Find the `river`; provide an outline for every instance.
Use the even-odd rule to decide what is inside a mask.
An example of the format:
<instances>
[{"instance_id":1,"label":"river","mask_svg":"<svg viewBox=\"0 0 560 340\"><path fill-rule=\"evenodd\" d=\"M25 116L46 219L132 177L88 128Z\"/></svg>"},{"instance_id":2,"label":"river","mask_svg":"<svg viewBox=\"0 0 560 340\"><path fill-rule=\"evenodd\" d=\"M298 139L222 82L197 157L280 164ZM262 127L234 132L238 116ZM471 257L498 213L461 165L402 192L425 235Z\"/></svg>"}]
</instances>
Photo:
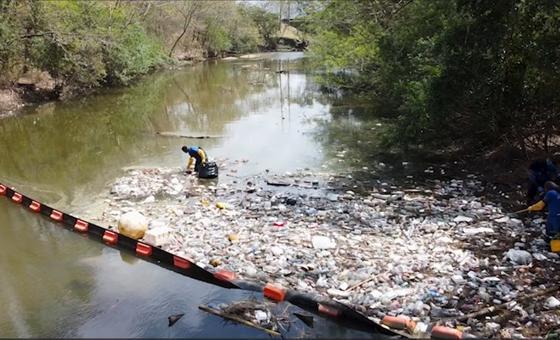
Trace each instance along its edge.
<instances>
[{"instance_id":1,"label":"river","mask_svg":"<svg viewBox=\"0 0 560 340\"><path fill-rule=\"evenodd\" d=\"M239 170L239 177L269 170L284 172L306 167L317 170L341 166L332 136L353 136L346 131L362 123L349 116L333 124L331 99L321 94L302 53L274 53L252 60L209 62L183 68L163 71L145 78L129 88L106 89L93 96L27 108L25 114L0 120L0 180L39 200L68 212L79 214L85 212L108 190L107 185L124 172L123 168L139 166L184 166L185 156L180 149L181 145L192 144L203 146L213 158L248 161ZM3 252L0 261L0 337L264 337L264 332L233 324L199 310L197 305L241 300L255 294L219 288L176 274L77 235L2 199L0 203L0 248ZM324 319L319 319L312 330L295 323L285 336L371 337L370 334L344 328ZM208 139L185 139L156 135L159 131L195 136L206 135L217 137ZM185 312L184 317L172 327L167 326L167 316Z\"/></svg>"}]
</instances>

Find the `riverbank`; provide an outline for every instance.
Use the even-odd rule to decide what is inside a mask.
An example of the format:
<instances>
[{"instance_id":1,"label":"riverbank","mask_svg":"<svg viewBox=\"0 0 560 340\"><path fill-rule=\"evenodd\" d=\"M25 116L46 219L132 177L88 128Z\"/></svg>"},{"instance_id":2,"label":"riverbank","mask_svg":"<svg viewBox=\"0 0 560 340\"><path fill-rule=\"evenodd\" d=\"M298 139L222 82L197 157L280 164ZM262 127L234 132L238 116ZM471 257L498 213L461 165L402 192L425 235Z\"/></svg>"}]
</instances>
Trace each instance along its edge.
<instances>
[{"instance_id":1,"label":"riverbank","mask_svg":"<svg viewBox=\"0 0 560 340\"><path fill-rule=\"evenodd\" d=\"M24 75L10 85L0 88L0 119L22 113L23 108L34 105L39 105L55 101L62 101L74 98L78 96L91 96L96 94L98 90L116 87L107 85L95 88L84 88L78 89L71 87L65 86L63 81L59 79L53 79L50 74L46 72L33 71ZM178 69L209 61L215 61L253 60L265 58L269 54L275 52L260 52L258 53L240 54L233 56L226 56L218 58L189 57L185 54L180 55L171 61L160 65L147 73L137 77L135 81L140 81L143 77L163 70ZM127 86L134 84L133 82Z\"/></svg>"},{"instance_id":2,"label":"riverbank","mask_svg":"<svg viewBox=\"0 0 560 340\"><path fill-rule=\"evenodd\" d=\"M494 337L543 336L560 322L552 294L526 301L522 297L554 286L560 263L558 255L550 252L541 237L544 220L540 218L522 220L508 216L503 208L486 197L481 180L471 174L452 180L433 180L421 185L401 186L382 182L358 191L362 184L356 179L331 173L314 173L304 170L291 174L275 175L268 173L236 179L237 168L244 162L221 160L222 183L204 182L183 174L179 169L133 169L113 184L99 216L87 216L113 226L122 213L135 209L149 217L150 227L167 226L172 230L172 239L163 248L191 259L203 267L213 266L234 271L243 279L277 283L293 289L318 293L349 305L371 317L387 314L404 314L424 323L441 322L469 333ZM501 306L496 310L473 317L467 315L491 306Z\"/></svg>"}]
</instances>

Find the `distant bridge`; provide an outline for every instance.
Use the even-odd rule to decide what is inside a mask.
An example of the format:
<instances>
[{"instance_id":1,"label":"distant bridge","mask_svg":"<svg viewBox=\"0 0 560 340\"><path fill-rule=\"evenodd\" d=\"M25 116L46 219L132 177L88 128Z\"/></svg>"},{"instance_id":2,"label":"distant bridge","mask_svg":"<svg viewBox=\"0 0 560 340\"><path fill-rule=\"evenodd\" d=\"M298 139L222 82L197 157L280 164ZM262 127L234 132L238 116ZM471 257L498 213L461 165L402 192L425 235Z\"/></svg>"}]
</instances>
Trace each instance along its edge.
<instances>
[{"instance_id":1,"label":"distant bridge","mask_svg":"<svg viewBox=\"0 0 560 340\"><path fill-rule=\"evenodd\" d=\"M303 33L296 28L288 24L284 20L281 24L280 29L275 35L276 41L278 45L283 46L287 46L293 49L301 50L305 50L308 45L308 41L304 38Z\"/></svg>"}]
</instances>

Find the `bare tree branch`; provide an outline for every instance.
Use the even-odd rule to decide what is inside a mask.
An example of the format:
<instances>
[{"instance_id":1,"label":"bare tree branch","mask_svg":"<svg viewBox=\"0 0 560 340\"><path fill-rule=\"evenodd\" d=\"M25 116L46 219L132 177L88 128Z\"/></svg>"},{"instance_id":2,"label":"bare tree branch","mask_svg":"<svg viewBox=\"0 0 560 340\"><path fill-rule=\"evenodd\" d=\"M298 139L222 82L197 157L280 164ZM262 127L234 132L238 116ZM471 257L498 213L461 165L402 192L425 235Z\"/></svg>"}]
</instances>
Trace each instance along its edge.
<instances>
[{"instance_id":1,"label":"bare tree branch","mask_svg":"<svg viewBox=\"0 0 560 340\"><path fill-rule=\"evenodd\" d=\"M175 41L170 50L168 56L171 57L177 45L184 36L186 33L191 23L192 19L193 16L200 6L200 2L189 2L189 5L186 11L183 11L183 9L178 10L183 16L184 18L183 29L181 33Z\"/></svg>"}]
</instances>

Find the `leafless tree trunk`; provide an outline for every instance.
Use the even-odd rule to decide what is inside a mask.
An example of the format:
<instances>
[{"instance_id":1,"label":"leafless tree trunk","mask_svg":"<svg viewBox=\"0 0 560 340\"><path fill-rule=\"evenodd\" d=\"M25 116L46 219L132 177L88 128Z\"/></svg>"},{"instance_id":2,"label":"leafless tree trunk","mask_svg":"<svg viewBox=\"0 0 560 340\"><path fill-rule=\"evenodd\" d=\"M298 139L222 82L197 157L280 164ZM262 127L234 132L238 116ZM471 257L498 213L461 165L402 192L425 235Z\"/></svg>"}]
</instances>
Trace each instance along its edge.
<instances>
[{"instance_id":1,"label":"leafless tree trunk","mask_svg":"<svg viewBox=\"0 0 560 340\"><path fill-rule=\"evenodd\" d=\"M184 19L182 32L177 38L173 44L169 52L168 56L171 57L177 45L185 35L189 27L192 20L193 16L200 6L200 2L196 1L189 1L182 4L188 8L180 10L179 11L183 16Z\"/></svg>"}]
</instances>

